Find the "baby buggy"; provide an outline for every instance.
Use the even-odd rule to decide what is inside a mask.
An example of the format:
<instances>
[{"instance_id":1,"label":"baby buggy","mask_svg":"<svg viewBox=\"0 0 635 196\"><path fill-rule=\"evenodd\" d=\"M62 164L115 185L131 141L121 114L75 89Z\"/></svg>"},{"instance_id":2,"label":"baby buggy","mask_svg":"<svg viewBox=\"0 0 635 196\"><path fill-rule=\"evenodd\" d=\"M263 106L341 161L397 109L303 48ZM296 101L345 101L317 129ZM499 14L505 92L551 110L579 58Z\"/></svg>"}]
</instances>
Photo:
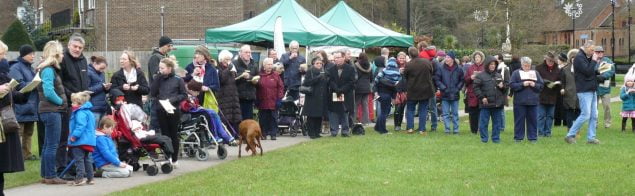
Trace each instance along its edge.
<instances>
[{"instance_id":1,"label":"baby buggy","mask_svg":"<svg viewBox=\"0 0 635 196\"><path fill-rule=\"evenodd\" d=\"M291 99L284 99L281 101L281 105L278 111L278 127L280 135L287 134L293 137L297 136L299 132L303 134L303 135L307 135L303 127L304 121L300 114L302 108L296 102Z\"/></svg>"},{"instance_id":2,"label":"baby buggy","mask_svg":"<svg viewBox=\"0 0 635 196\"><path fill-rule=\"evenodd\" d=\"M209 121L204 114L196 113L183 113L179 127L179 135L181 139L180 145L182 145L184 154L188 157L196 157L197 160L204 161L209 158L207 149L217 147L217 157L222 160L227 157L227 151L224 144L217 142L217 140L211 132Z\"/></svg>"},{"instance_id":3,"label":"baby buggy","mask_svg":"<svg viewBox=\"0 0 635 196\"><path fill-rule=\"evenodd\" d=\"M128 112L124 108L126 104L121 104L117 110L113 110L113 118L117 124L113 132L112 137L117 143L118 152L120 160L132 166L133 166L134 171L138 171L142 167L139 161L140 157L147 157L152 163L143 165L143 168L149 176L153 176L157 175L160 169L164 174L168 174L172 172L173 168L168 156L159 144L142 142L131 130L129 120L131 119Z\"/></svg>"}]
</instances>

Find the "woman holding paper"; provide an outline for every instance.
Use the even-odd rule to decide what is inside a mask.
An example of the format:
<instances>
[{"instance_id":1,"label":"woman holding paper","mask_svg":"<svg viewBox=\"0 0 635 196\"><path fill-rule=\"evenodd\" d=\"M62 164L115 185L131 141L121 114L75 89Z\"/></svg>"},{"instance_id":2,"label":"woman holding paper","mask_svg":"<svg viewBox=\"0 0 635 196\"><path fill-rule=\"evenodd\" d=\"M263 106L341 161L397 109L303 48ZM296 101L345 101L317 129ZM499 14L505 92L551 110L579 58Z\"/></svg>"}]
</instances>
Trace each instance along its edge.
<instances>
[{"instance_id":1,"label":"woman holding paper","mask_svg":"<svg viewBox=\"0 0 635 196\"><path fill-rule=\"evenodd\" d=\"M555 107L556 102L561 88L560 69L556 63L556 58L554 53L548 52L543 63L535 68L536 70L543 79L545 84L543 89L540 95L540 103L538 107L538 129L539 136L546 137L550 137L554 119Z\"/></svg>"},{"instance_id":2,"label":"woman holding paper","mask_svg":"<svg viewBox=\"0 0 635 196\"><path fill-rule=\"evenodd\" d=\"M38 158L33 154L31 152L31 142L35 124L38 120L38 97L37 93L29 93L27 103L21 104L14 104L14 111L16 115L16 118L20 125L20 129L19 131L22 142L22 153L25 160L35 160ZM20 57L17 58L17 63L12 65L9 72L9 76L19 82L19 84L16 88L16 90L20 90L26 87L29 83L33 81L36 75L31 65L34 61L35 57L35 52L31 46L27 45L20 46Z\"/></svg>"},{"instance_id":3,"label":"woman holding paper","mask_svg":"<svg viewBox=\"0 0 635 196\"><path fill-rule=\"evenodd\" d=\"M113 74L111 81L111 89L118 89L122 91L127 102L135 104L143 108L142 96L149 94L149 86L147 81L133 52L129 50L125 50L120 58L120 63L121 69Z\"/></svg>"},{"instance_id":4,"label":"woman holding paper","mask_svg":"<svg viewBox=\"0 0 635 196\"><path fill-rule=\"evenodd\" d=\"M176 76L174 72L175 64L171 59L165 58L160 61L159 68L160 74L155 76L150 91L150 96L154 98L158 103L154 104L162 107L157 110L157 115L161 132L171 138L174 152L179 152L179 144L180 140L178 136L178 125L180 121L181 114L179 106L179 103L187 98L187 94L184 81ZM173 166L178 166L177 162L179 153L173 153L171 160Z\"/></svg>"},{"instance_id":5,"label":"woman holding paper","mask_svg":"<svg viewBox=\"0 0 635 196\"><path fill-rule=\"evenodd\" d=\"M517 142L521 142L524 138L526 133L529 141L532 142L537 142L537 109L539 101L539 95L543 88L543 81L539 74L535 70L531 70L531 59L528 57L521 57L521 69L514 71L511 77L510 87L514 94L513 107L514 113L514 134L515 132L514 140Z\"/></svg>"}]
</instances>

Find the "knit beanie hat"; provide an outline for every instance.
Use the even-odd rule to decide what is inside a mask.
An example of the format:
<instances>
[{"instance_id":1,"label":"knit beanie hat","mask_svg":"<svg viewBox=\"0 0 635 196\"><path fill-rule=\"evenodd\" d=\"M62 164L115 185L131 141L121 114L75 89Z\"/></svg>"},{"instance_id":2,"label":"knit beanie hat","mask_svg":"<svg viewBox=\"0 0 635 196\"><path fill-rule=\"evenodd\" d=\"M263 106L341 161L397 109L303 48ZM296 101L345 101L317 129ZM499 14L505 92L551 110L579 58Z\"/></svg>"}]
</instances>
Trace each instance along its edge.
<instances>
[{"instance_id":1,"label":"knit beanie hat","mask_svg":"<svg viewBox=\"0 0 635 196\"><path fill-rule=\"evenodd\" d=\"M22 45L19 49L20 57L23 57L34 52L33 46L32 48L30 45Z\"/></svg>"}]
</instances>

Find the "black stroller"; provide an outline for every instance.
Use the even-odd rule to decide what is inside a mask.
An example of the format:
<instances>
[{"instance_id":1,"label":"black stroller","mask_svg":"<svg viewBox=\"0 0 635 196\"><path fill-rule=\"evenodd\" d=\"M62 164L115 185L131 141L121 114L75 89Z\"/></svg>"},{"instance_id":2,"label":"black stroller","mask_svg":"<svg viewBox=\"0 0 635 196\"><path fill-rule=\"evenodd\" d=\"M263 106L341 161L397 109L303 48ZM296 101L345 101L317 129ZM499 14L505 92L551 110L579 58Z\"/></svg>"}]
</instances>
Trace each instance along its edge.
<instances>
[{"instance_id":1,"label":"black stroller","mask_svg":"<svg viewBox=\"0 0 635 196\"><path fill-rule=\"evenodd\" d=\"M302 107L298 106L294 100L290 99L283 99L281 102L281 106L278 111L278 127L280 135L288 134L293 137L297 136L300 133L305 136L307 135L306 130L303 126L305 125L304 120L300 114L301 114Z\"/></svg>"}]
</instances>

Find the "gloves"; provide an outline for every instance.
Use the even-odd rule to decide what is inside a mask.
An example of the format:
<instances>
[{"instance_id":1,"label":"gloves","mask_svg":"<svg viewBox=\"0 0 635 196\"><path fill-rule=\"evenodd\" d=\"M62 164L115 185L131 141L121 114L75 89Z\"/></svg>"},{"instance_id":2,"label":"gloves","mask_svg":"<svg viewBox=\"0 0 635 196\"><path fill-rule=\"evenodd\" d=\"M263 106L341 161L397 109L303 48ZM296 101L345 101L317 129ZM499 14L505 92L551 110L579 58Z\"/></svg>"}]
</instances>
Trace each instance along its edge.
<instances>
[{"instance_id":1,"label":"gloves","mask_svg":"<svg viewBox=\"0 0 635 196\"><path fill-rule=\"evenodd\" d=\"M600 83L601 83L605 81L607 79L605 77L601 75L597 75L596 78L599 84Z\"/></svg>"},{"instance_id":2,"label":"gloves","mask_svg":"<svg viewBox=\"0 0 635 196\"><path fill-rule=\"evenodd\" d=\"M276 108L280 108L281 106L281 99L277 99L279 100L276 100Z\"/></svg>"}]
</instances>

